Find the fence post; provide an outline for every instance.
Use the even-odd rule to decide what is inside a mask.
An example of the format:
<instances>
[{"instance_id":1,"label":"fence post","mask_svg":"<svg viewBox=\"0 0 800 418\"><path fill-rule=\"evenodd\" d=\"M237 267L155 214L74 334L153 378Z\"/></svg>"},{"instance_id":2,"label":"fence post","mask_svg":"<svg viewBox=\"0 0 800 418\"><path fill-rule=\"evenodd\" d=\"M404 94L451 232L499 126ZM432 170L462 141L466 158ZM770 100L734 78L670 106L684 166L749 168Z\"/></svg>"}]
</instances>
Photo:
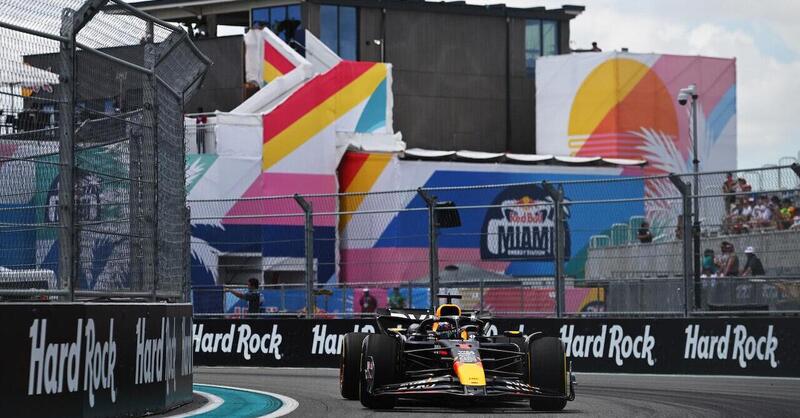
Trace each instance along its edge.
<instances>
[{"instance_id":1,"label":"fence post","mask_svg":"<svg viewBox=\"0 0 800 418\"><path fill-rule=\"evenodd\" d=\"M800 180L800 164L796 163L792 163L790 166L791 169Z\"/></svg>"},{"instance_id":2,"label":"fence post","mask_svg":"<svg viewBox=\"0 0 800 418\"><path fill-rule=\"evenodd\" d=\"M145 133L148 125L150 129L150 135L143 134L142 139L148 138L150 141L143 141L143 164L150 164L144 167L147 173L143 173L142 180L149 180L143 187L147 192L135 198L145 198L153 201L147 201L142 205L142 216L147 225L146 229L150 239L145 242L146 253L145 262L145 272L152 272L152 293L151 300L156 301L160 276L159 259L159 233L158 224L159 220L158 173L159 168L158 161L158 104L155 96L158 88L155 73L147 75L143 92L143 122ZM156 63L158 58L156 47L154 43L154 25L152 21L147 21L143 62L145 67L155 72Z\"/></svg>"},{"instance_id":3,"label":"fence post","mask_svg":"<svg viewBox=\"0 0 800 418\"><path fill-rule=\"evenodd\" d=\"M64 9L62 13L60 34L70 40L60 42L60 50L59 57L61 69L59 80L59 172L59 272L61 285L67 284L69 302L74 300L75 282L77 271L76 235L74 215L75 211L74 203L74 147L75 69L75 42L76 32L74 11L70 9Z\"/></svg>"},{"instance_id":4,"label":"fence post","mask_svg":"<svg viewBox=\"0 0 800 418\"><path fill-rule=\"evenodd\" d=\"M430 292L431 292L430 301L430 307L431 313L435 312L438 305L439 282L438 259L438 227L436 217L436 207L437 197L430 195L421 188L418 188L417 192L425 202L428 208L428 212L429 260Z\"/></svg>"},{"instance_id":5,"label":"fence post","mask_svg":"<svg viewBox=\"0 0 800 418\"><path fill-rule=\"evenodd\" d=\"M412 281L409 280L407 283L408 293L408 299L407 308L411 309L413 306L413 292Z\"/></svg>"},{"instance_id":6,"label":"fence post","mask_svg":"<svg viewBox=\"0 0 800 418\"><path fill-rule=\"evenodd\" d=\"M294 194L294 198L304 212L304 227L305 259L306 263L305 270L305 276L307 297L306 308L306 318L312 318L315 313L314 282L315 282L314 259L314 239L313 210L312 203L306 200L298 194Z\"/></svg>"},{"instance_id":7,"label":"fence post","mask_svg":"<svg viewBox=\"0 0 800 418\"><path fill-rule=\"evenodd\" d=\"M184 238L185 242L183 254L184 258L182 266L183 266L182 293L183 297L183 302L187 302L190 301L191 278L191 210L188 206L184 208L186 215L184 226Z\"/></svg>"},{"instance_id":8,"label":"fence post","mask_svg":"<svg viewBox=\"0 0 800 418\"><path fill-rule=\"evenodd\" d=\"M484 278L482 275L479 279L479 311L482 312L484 308Z\"/></svg>"},{"instance_id":9,"label":"fence post","mask_svg":"<svg viewBox=\"0 0 800 418\"><path fill-rule=\"evenodd\" d=\"M693 243L693 234L689 233L692 229L691 190L691 185L683 182L680 177L674 174L670 174L669 178L681 194L682 200L682 238L683 248L682 252L684 284L684 316L689 317L691 310L692 300L691 293L693 277L692 269L693 269L692 251Z\"/></svg>"},{"instance_id":10,"label":"fence post","mask_svg":"<svg viewBox=\"0 0 800 418\"><path fill-rule=\"evenodd\" d=\"M564 223L566 218L563 205L563 191L554 187L553 185L547 182L541 182L545 191L554 202L554 207L555 219L554 224L555 228L553 241L554 245L554 264L555 270L554 281L556 297L556 314L559 318L563 317L565 306L564 260L565 242L565 238Z\"/></svg>"}]
</instances>

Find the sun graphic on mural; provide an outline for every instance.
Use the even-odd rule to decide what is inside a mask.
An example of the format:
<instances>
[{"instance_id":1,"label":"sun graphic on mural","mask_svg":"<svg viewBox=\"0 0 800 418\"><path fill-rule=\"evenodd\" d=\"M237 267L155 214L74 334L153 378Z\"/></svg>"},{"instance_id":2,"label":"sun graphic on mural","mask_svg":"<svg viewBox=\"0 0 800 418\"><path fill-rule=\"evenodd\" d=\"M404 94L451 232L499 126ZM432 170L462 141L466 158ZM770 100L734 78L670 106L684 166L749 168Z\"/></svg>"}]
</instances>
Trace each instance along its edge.
<instances>
[{"instance_id":1,"label":"sun graphic on mural","mask_svg":"<svg viewBox=\"0 0 800 418\"><path fill-rule=\"evenodd\" d=\"M618 58L608 60L598 66L586 77L576 95L571 108L568 130L570 153L575 156L596 156L639 159L644 157L642 132L654 132L664 138L678 141L678 120L672 98L667 88L658 75L645 64L632 59ZM685 149L676 145L676 149Z\"/></svg>"},{"instance_id":2,"label":"sun graphic on mural","mask_svg":"<svg viewBox=\"0 0 800 418\"><path fill-rule=\"evenodd\" d=\"M643 159L648 161L644 174L653 175L687 171L688 156L681 151L690 148L680 143L678 118L673 99L661 78L647 65L634 59L617 58L606 61L594 69L586 78L577 92L571 109L568 131L568 143L571 154L575 156L598 156L620 158ZM655 225L671 223L677 212L668 201L648 201L645 206L648 219ZM645 181L645 196L652 198L674 194L673 187L658 180Z\"/></svg>"}]
</instances>

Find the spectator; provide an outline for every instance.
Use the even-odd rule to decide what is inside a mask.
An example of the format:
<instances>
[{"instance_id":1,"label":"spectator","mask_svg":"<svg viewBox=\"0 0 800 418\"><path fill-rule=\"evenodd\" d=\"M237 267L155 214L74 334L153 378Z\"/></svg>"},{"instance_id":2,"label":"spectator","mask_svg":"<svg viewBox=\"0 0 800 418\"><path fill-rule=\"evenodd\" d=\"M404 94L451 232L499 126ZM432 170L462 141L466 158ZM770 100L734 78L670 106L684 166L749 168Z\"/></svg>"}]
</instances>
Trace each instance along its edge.
<instances>
[{"instance_id":1,"label":"spectator","mask_svg":"<svg viewBox=\"0 0 800 418\"><path fill-rule=\"evenodd\" d=\"M702 275L706 277L715 277L717 273L717 267L715 264L715 252L711 249L706 249L703 254L702 265Z\"/></svg>"},{"instance_id":2,"label":"spectator","mask_svg":"<svg viewBox=\"0 0 800 418\"><path fill-rule=\"evenodd\" d=\"M796 211L796 209L793 205L791 199L785 198L782 202L781 207L779 213L778 225L778 229L788 229L792 226Z\"/></svg>"},{"instance_id":3,"label":"spectator","mask_svg":"<svg viewBox=\"0 0 800 418\"><path fill-rule=\"evenodd\" d=\"M359 300L359 305L361 308L361 312L371 313L376 311L377 306L377 302L375 298L370 294L369 288L364 288L362 297Z\"/></svg>"},{"instance_id":4,"label":"spectator","mask_svg":"<svg viewBox=\"0 0 800 418\"><path fill-rule=\"evenodd\" d=\"M741 274L743 276L761 276L765 275L764 268L760 259L755 255L753 246L750 246L745 249L746 258L747 256L746 262Z\"/></svg>"},{"instance_id":5,"label":"spectator","mask_svg":"<svg viewBox=\"0 0 800 418\"><path fill-rule=\"evenodd\" d=\"M724 228L726 233L740 234L747 231L747 221L752 212L752 208L746 208L745 205L746 199L739 199L734 207L726 219Z\"/></svg>"},{"instance_id":6,"label":"spectator","mask_svg":"<svg viewBox=\"0 0 800 418\"><path fill-rule=\"evenodd\" d=\"M196 125L196 135L197 153L201 154L205 152L205 132L208 121L208 117L203 113L204 111L203 107L199 107L197 110L198 114L195 119Z\"/></svg>"},{"instance_id":7,"label":"spectator","mask_svg":"<svg viewBox=\"0 0 800 418\"><path fill-rule=\"evenodd\" d=\"M796 230L800 229L800 215L795 215L794 219L793 220L794 223L791 225L790 229L792 230Z\"/></svg>"},{"instance_id":8,"label":"spectator","mask_svg":"<svg viewBox=\"0 0 800 418\"><path fill-rule=\"evenodd\" d=\"M755 201L753 197L749 197L744 199L743 198L741 216L744 217L744 221L748 221L752 218L754 209L754 205Z\"/></svg>"},{"instance_id":9,"label":"spectator","mask_svg":"<svg viewBox=\"0 0 800 418\"><path fill-rule=\"evenodd\" d=\"M602 51L598 46L597 42L592 42L592 47L590 51L595 52L600 52Z\"/></svg>"},{"instance_id":10,"label":"spectator","mask_svg":"<svg viewBox=\"0 0 800 418\"><path fill-rule=\"evenodd\" d=\"M762 195L759 199L758 204L754 207L753 211L753 215L751 218L751 225L753 228L768 227L772 224L772 211L770 207L769 200L768 196Z\"/></svg>"},{"instance_id":11,"label":"spectator","mask_svg":"<svg viewBox=\"0 0 800 418\"><path fill-rule=\"evenodd\" d=\"M740 177L739 179L738 177L738 192L744 194L748 194L752 192L752 186L748 184L745 178Z\"/></svg>"},{"instance_id":12,"label":"spectator","mask_svg":"<svg viewBox=\"0 0 800 418\"><path fill-rule=\"evenodd\" d=\"M781 202L778 196L772 196L770 200L769 206L772 212L777 215L777 214L780 210L781 206Z\"/></svg>"},{"instance_id":13,"label":"spectator","mask_svg":"<svg viewBox=\"0 0 800 418\"><path fill-rule=\"evenodd\" d=\"M739 270L739 263L738 258L735 253L735 248L730 242L724 241L721 244L721 254L717 261L717 266L719 269L719 277L738 276Z\"/></svg>"},{"instance_id":14,"label":"spectator","mask_svg":"<svg viewBox=\"0 0 800 418\"><path fill-rule=\"evenodd\" d=\"M643 221L639 229L638 230L637 237L641 243L651 243L653 238L649 228L649 224L647 221Z\"/></svg>"},{"instance_id":15,"label":"spectator","mask_svg":"<svg viewBox=\"0 0 800 418\"><path fill-rule=\"evenodd\" d=\"M231 289L227 290L239 299L246 300L248 304L248 313L252 314L261 312L261 305L262 297L259 288L259 280L256 278L250 278L248 281L248 288L247 292L241 292Z\"/></svg>"},{"instance_id":16,"label":"spectator","mask_svg":"<svg viewBox=\"0 0 800 418\"><path fill-rule=\"evenodd\" d=\"M678 215L677 220L675 235L676 240L682 240L683 238L683 223L684 223L683 219L683 215L681 214L682 215Z\"/></svg>"},{"instance_id":17,"label":"spectator","mask_svg":"<svg viewBox=\"0 0 800 418\"><path fill-rule=\"evenodd\" d=\"M725 210L726 214L729 214L736 200L736 196L735 195L737 183L733 178L733 174L729 171L726 175L726 179L722 186L722 191L725 195L724 199L725 205Z\"/></svg>"},{"instance_id":18,"label":"spectator","mask_svg":"<svg viewBox=\"0 0 800 418\"><path fill-rule=\"evenodd\" d=\"M400 289L398 287L394 287L392 293L388 299L388 303L391 309L401 309L405 308L405 300L400 293Z\"/></svg>"}]
</instances>

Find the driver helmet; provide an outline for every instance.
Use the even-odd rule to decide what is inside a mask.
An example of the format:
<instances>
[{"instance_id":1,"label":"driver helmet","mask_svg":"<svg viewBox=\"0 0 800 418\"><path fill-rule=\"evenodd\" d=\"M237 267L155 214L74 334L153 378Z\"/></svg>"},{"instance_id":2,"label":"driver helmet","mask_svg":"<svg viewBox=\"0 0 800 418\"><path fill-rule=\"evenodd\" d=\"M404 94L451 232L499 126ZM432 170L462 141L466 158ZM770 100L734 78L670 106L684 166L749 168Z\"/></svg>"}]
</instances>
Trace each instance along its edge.
<instances>
[{"instance_id":1,"label":"driver helmet","mask_svg":"<svg viewBox=\"0 0 800 418\"><path fill-rule=\"evenodd\" d=\"M438 322L438 324L436 328L436 331L440 333L448 332L452 332L454 330L454 326L450 322L442 321L443 322Z\"/></svg>"}]
</instances>

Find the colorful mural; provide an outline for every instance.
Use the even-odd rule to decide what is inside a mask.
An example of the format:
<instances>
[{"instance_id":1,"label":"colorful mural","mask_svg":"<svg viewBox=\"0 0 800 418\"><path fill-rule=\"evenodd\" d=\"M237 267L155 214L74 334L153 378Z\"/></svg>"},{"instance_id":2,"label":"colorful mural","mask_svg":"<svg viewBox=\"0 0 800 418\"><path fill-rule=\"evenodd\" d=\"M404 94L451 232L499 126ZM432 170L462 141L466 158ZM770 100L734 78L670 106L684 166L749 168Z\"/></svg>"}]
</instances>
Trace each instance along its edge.
<instances>
[{"instance_id":1,"label":"colorful mural","mask_svg":"<svg viewBox=\"0 0 800 418\"><path fill-rule=\"evenodd\" d=\"M586 53L547 57L537 60L536 72L537 92L537 150L542 153L646 159L645 175L692 172L689 106L681 106L676 98L680 89L694 83L698 93L698 156L701 171L729 170L736 167L737 150L736 137L736 79L735 60L705 57L610 52L606 53ZM664 202L650 202L647 206L647 215L654 227L674 221L680 209ZM646 196L654 198L674 194L674 188L667 180L646 182Z\"/></svg>"},{"instance_id":2,"label":"colorful mural","mask_svg":"<svg viewBox=\"0 0 800 418\"><path fill-rule=\"evenodd\" d=\"M381 282L392 283L426 278L428 273L427 214L424 201L414 190L420 187L431 188L439 200L452 202L472 209L460 210L461 226L442 230L438 243L441 268L450 265L468 265L503 275L535 277L553 275L553 232L552 203L541 188L535 185L517 186L477 187L467 190L452 190L453 186L475 186L547 181L555 183L560 181L614 178L624 174L641 175L641 168L542 166L431 161L408 161L399 159L396 155L347 152L338 170L342 191L352 193L403 190L408 192L347 196L339 200L342 210L367 211L394 208L399 212L382 216L345 216L340 219L341 261L340 282ZM582 270L582 261L574 257L585 251L591 234L600 225L610 226L618 222L628 223L629 217L643 214L644 206L640 203L598 213L586 205L573 207L569 213L570 257L576 259L571 268L575 272ZM614 188L587 188L568 190L567 199L631 198L643 196L644 190L642 181L631 181ZM394 260L389 263L375 260Z\"/></svg>"},{"instance_id":3,"label":"colorful mural","mask_svg":"<svg viewBox=\"0 0 800 418\"><path fill-rule=\"evenodd\" d=\"M193 205L193 217L200 220L193 222L193 256L198 266L216 265L218 254L225 252L242 252L262 254L265 259L291 259L301 266L304 253L303 240L303 216L281 216L302 213L298 205L290 196L294 194L331 194L339 191L336 170L343 151L338 137L342 133L383 134L392 133L391 114L391 65L382 63L342 61L324 73L317 75L292 92L277 106L259 116L229 114L218 116L216 130L218 156L190 156L189 165L190 180L189 199L228 199L213 203ZM315 217L315 234L321 239L314 251L319 263L318 278L320 282L327 282L336 276L336 217ZM195 283L215 283L217 269L197 267L193 273ZM312 201L315 211L335 212L338 201L334 198L317 198ZM281 197L273 200L264 200L260 197ZM265 242L257 245L242 242Z\"/></svg>"}]
</instances>

